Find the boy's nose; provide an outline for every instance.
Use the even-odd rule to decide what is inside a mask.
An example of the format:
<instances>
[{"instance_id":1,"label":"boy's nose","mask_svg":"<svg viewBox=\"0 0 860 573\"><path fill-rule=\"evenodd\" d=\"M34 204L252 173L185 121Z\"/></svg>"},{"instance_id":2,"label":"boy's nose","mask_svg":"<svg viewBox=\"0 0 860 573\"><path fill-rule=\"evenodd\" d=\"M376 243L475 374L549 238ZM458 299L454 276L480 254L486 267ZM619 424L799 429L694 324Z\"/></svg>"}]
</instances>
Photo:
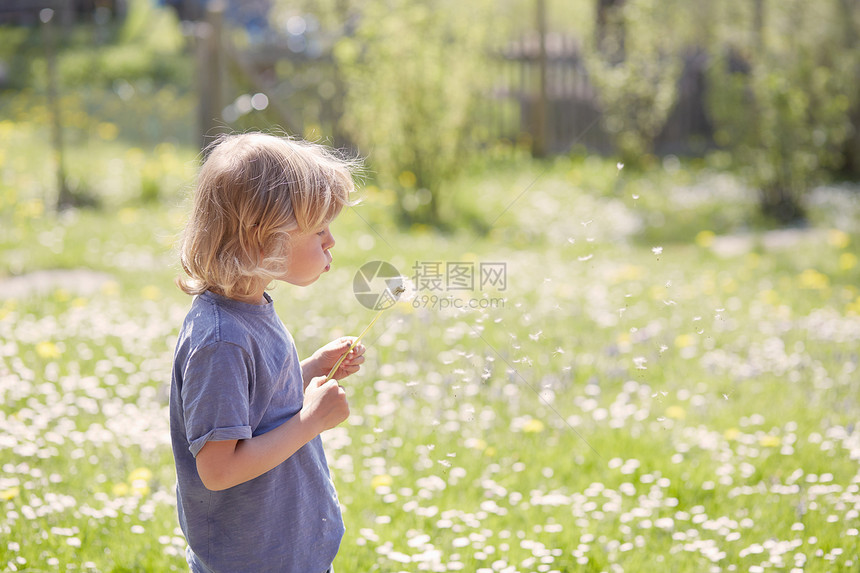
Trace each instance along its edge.
<instances>
[{"instance_id":1,"label":"boy's nose","mask_svg":"<svg viewBox=\"0 0 860 573\"><path fill-rule=\"evenodd\" d=\"M335 240L330 230L327 232L326 239L326 248L329 249L333 248L335 244Z\"/></svg>"}]
</instances>

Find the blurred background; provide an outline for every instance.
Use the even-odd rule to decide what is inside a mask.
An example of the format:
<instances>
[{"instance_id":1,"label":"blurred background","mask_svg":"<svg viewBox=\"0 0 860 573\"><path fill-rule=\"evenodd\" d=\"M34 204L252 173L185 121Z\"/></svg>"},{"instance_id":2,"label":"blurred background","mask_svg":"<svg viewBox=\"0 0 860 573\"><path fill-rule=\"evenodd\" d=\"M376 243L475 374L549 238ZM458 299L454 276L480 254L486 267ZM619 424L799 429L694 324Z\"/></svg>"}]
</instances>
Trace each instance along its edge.
<instances>
[{"instance_id":1,"label":"blurred background","mask_svg":"<svg viewBox=\"0 0 860 573\"><path fill-rule=\"evenodd\" d=\"M175 504L175 471L168 437L168 385L176 336L191 300L173 284L181 270L175 248L204 148L221 132L260 129L326 143L365 160L358 207L345 209L331 227L337 239L332 270L311 289L276 288L275 302L303 357L335 337L362 332L375 314L355 300L355 272L370 261L387 261L402 273L446 283L388 311L366 338L367 363L349 383L350 423L324 435L348 530L334 567L339 571L603 572L671 571L856 571L860 558L860 377L860 257L860 0L0 0L0 541L3 571L187 571ZM480 270L471 291L449 280L449 268ZM502 270L504 281L483 281L482 268Z\"/></svg>"},{"instance_id":2,"label":"blurred background","mask_svg":"<svg viewBox=\"0 0 860 573\"><path fill-rule=\"evenodd\" d=\"M698 160L741 177L755 196L763 218L778 225L802 222L806 216L804 196L822 182L857 180L860 175L860 5L857 1L675 0L324 0L3 0L0 4L0 204L38 211L154 200L188 182L197 152L219 132L255 129L275 130L344 148L367 159L369 184L384 192L398 223L442 228L469 224L480 232L489 226L478 213L464 219L446 188L463 173L486 168L492 162L601 154L612 157L629 170L649 169L667 157Z\"/></svg>"}]
</instances>

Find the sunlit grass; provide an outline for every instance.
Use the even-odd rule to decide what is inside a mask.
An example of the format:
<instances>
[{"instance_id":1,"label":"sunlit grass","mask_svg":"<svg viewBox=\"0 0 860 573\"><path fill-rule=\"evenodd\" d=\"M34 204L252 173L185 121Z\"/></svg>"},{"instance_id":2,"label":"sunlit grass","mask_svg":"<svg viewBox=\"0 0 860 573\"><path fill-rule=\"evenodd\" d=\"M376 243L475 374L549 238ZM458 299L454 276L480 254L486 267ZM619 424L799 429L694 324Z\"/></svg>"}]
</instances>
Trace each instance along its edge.
<instances>
[{"instance_id":1,"label":"sunlit grass","mask_svg":"<svg viewBox=\"0 0 860 573\"><path fill-rule=\"evenodd\" d=\"M441 297L503 297L503 307L465 310L401 303L387 312L367 337L368 361L362 373L344 381L353 411L349 421L324 436L348 531L335 564L339 571L763 571L767 570L852 571L860 564L857 345L860 329L856 229L849 199L827 199L815 212L819 225L777 245L757 234L735 254L718 254L723 237L745 232L729 225L707 226L708 214L737 208L738 197L717 192L730 184L714 174L688 171L628 174L607 160L524 167L519 175L489 172L474 181L476 198L490 188L494 199L472 205L491 226L486 236L398 230L375 200L386 191L367 191L364 204L344 213L335 223L334 270L309 289L278 286L272 295L303 356L340 334L358 333L374 315L352 297L352 274L367 260L387 260L408 276L418 262L500 262L506 264L506 288L434 293ZM128 192L98 211L82 210L55 216L45 202L9 201L0 209L0 279L47 269L92 269L103 273L93 287L60 282L13 299L0 295L0 562L9 570L170 571L186 568L175 515L174 474L167 430L167 396L174 339L190 300L171 284L178 271L171 243L183 220L182 201L173 193L159 203L140 203ZM183 179L186 168L176 163L165 177ZM20 180L7 177L6 194L19 189Z\"/></svg>"}]
</instances>

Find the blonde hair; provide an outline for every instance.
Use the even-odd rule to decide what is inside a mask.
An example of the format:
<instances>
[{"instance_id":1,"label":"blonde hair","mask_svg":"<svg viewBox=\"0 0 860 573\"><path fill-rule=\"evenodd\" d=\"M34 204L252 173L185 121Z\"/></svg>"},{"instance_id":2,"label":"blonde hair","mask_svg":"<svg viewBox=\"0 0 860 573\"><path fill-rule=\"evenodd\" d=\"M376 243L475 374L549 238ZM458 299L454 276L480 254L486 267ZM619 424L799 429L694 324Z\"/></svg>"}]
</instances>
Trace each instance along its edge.
<instances>
[{"instance_id":1,"label":"blonde hair","mask_svg":"<svg viewBox=\"0 0 860 573\"><path fill-rule=\"evenodd\" d=\"M226 296L247 295L260 285L266 286L284 271L289 262L289 232L316 232L334 219L345 205L349 205L349 194L354 191L353 175L358 163L341 158L321 145L260 133L221 136L209 148L209 154L199 173L190 216L180 239L180 261L189 278L177 278L177 284L185 292L194 296L212 288Z\"/></svg>"}]
</instances>

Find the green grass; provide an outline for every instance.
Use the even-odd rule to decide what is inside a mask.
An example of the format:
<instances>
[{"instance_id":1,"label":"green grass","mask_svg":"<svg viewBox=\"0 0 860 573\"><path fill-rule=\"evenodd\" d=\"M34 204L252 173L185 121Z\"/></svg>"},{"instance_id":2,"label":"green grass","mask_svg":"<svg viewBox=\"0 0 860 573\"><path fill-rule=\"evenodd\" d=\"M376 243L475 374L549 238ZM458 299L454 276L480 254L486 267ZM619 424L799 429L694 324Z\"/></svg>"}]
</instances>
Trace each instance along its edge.
<instances>
[{"instance_id":1,"label":"green grass","mask_svg":"<svg viewBox=\"0 0 860 573\"><path fill-rule=\"evenodd\" d=\"M488 168L453 185L448 208L487 232L438 234L426 229L400 230L390 221L385 190L368 189L361 204L335 221L335 268L317 284L302 290L280 284L272 294L303 356L337 335L359 332L372 316L352 295L352 275L366 261L386 259L408 275L419 262L505 262L507 288L433 292L445 301L503 297L502 307L465 310L432 308L428 297L391 308L368 336L368 360L362 373L345 381L353 414L346 423L324 435L348 530L335 564L338 571L791 571L854 571L860 562L857 340L860 327L856 252L859 210L850 195L820 200L813 209L815 225L788 247L768 246L761 235L734 256L718 255L721 235L746 232L754 218L755 198L725 174L684 168L633 174L608 161L589 159ZM167 393L175 335L190 301L171 283L178 271L170 245L183 220L183 200L167 189L158 203L136 199L138 172L106 171L109 158L134 162L119 142L103 144L76 167L90 173L114 173L116 186L92 177L105 207L54 215L49 211L51 178L33 169L38 138L6 125L20 146L3 145L0 220L0 279L46 269L95 269L111 278L86 293L66 282L0 304L0 565L19 571L182 571L184 544L175 519L174 474L167 430ZM181 148L169 164L147 150L135 165L158 165L165 187L186 188L193 177L193 152Z\"/></svg>"}]
</instances>

